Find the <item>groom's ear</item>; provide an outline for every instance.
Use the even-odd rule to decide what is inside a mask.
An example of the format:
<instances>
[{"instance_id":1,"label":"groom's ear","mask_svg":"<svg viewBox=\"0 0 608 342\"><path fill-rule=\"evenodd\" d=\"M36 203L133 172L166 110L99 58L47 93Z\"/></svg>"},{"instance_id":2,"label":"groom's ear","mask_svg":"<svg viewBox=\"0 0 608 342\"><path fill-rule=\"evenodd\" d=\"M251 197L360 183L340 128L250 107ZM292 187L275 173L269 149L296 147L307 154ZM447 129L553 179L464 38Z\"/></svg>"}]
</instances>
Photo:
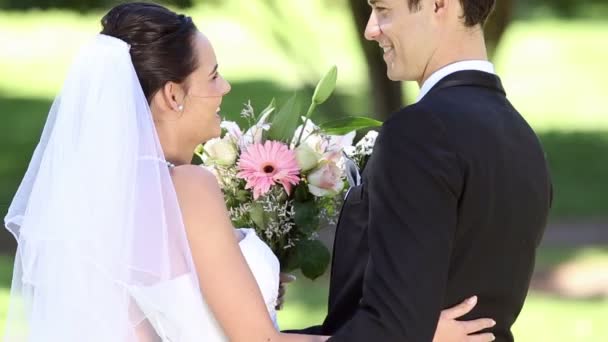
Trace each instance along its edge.
<instances>
[{"instance_id":1,"label":"groom's ear","mask_svg":"<svg viewBox=\"0 0 608 342\"><path fill-rule=\"evenodd\" d=\"M434 0L434 5L433 3L435 13L439 13L441 11L446 9L449 2L449 0Z\"/></svg>"},{"instance_id":2,"label":"groom's ear","mask_svg":"<svg viewBox=\"0 0 608 342\"><path fill-rule=\"evenodd\" d=\"M460 0L432 0L433 12L432 16L437 23L443 23L448 22L453 20L451 18L454 14L459 17L463 15L460 4Z\"/></svg>"}]
</instances>

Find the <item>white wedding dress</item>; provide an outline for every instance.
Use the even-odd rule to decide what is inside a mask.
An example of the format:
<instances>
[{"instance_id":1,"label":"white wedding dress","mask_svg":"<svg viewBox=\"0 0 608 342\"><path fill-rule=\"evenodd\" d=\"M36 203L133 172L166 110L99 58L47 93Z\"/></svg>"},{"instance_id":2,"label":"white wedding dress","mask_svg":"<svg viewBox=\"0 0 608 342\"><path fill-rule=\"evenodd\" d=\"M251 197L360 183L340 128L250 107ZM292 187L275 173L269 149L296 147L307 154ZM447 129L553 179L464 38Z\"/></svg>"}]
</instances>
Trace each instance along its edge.
<instances>
[{"instance_id":1,"label":"white wedding dress","mask_svg":"<svg viewBox=\"0 0 608 342\"><path fill-rule=\"evenodd\" d=\"M3 342L134 342L141 328L151 326L164 342L204 342L227 341L226 336L207 305L199 284L214 279L198 279L172 178L156 130L151 111L132 62L129 45L120 39L98 34L80 50L70 68L62 89L51 107L41 138L5 219L5 225L18 242ZM268 246L260 240L252 229L241 229L240 248L257 282L271 318L276 323L275 307L279 288L279 262ZM222 255L217 255L217 265L222 268ZM238 291L240 284L234 284L231 291Z\"/></svg>"},{"instance_id":2,"label":"white wedding dress","mask_svg":"<svg viewBox=\"0 0 608 342\"><path fill-rule=\"evenodd\" d=\"M153 286L141 287L131 286L130 291L139 306L163 342L213 342L228 341L221 328L209 308L199 294L200 290L196 286L195 275L190 273ZM271 318L277 328L276 312L275 308L278 295L280 266L277 258L266 244L258 237L253 229L238 229L242 236L239 246L259 286Z\"/></svg>"}]
</instances>

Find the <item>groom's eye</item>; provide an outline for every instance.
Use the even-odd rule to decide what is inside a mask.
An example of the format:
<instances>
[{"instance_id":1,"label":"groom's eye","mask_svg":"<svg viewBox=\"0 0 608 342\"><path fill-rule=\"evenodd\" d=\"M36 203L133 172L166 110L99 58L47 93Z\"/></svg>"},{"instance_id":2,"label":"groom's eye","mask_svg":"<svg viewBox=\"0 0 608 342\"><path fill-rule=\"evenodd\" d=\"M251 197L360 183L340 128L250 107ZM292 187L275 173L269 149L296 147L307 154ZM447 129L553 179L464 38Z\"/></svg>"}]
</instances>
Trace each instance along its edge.
<instances>
[{"instance_id":1,"label":"groom's eye","mask_svg":"<svg viewBox=\"0 0 608 342\"><path fill-rule=\"evenodd\" d=\"M378 14L383 15L381 14L386 14L386 13L388 9L384 7L378 6L374 9Z\"/></svg>"}]
</instances>

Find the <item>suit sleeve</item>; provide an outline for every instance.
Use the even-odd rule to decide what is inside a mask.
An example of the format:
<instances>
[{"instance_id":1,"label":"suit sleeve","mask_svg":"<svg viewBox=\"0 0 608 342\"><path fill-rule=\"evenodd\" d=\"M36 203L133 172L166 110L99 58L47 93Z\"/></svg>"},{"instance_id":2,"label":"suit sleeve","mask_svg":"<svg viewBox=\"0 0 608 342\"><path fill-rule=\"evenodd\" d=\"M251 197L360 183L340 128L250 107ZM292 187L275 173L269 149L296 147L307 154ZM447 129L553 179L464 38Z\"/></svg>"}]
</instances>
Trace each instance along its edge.
<instances>
[{"instance_id":1,"label":"suit sleeve","mask_svg":"<svg viewBox=\"0 0 608 342\"><path fill-rule=\"evenodd\" d=\"M323 335L322 327L323 326L319 325L317 326L313 326L303 329L284 330L281 332L286 333L296 334L317 335Z\"/></svg>"},{"instance_id":2,"label":"suit sleeve","mask_svg":"<svg viewBox=\"0 0 608 342\"><path fill-rule=\"evenodd\" d=\"M381 131L370 163L367 178L369 202L368 241L370 255L363 282L363 294L357 313L329 340L354 342L373 341L401 342L412 341L432 341L445 294L452 243L457 222L457 205L463 177L458 157L450 149L443 126L432 114L412 109L405 109L386 122Z\"/></svg>"}]
</instances>

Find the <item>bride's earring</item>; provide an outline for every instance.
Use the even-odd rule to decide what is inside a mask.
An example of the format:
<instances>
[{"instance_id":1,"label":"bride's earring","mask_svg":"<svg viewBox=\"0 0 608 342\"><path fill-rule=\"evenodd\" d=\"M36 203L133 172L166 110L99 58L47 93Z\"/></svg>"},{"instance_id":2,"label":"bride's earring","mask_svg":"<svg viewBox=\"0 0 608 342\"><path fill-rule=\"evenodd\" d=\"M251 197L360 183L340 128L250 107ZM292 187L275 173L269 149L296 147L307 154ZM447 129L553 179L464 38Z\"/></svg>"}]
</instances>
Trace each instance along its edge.
<instances>
[{"instance_id":1,"label":"bride's earring","mask_svg":"<svg viewBox=\"0 0 608 342\"><path fill-rule=\"evenodd\" d=\"M178 111L181 112L183 112L184 108L184 106L183 105L179 105L178 107Z\"/></svg>"}]
</instances>

